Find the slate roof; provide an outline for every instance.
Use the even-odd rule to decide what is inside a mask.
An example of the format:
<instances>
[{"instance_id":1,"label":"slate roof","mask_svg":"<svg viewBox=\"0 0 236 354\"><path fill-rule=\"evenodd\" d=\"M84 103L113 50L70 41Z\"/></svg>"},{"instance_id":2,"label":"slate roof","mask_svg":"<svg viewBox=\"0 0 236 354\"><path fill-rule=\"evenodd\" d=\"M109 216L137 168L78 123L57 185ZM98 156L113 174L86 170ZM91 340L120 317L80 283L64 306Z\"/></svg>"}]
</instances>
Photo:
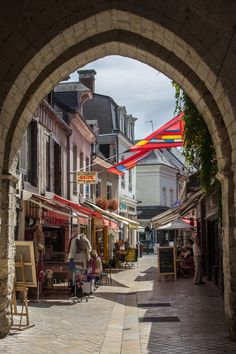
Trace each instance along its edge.
<instances>
[{"instance_id":1,"label":"slate roof","mask_svg":"<svg viewBox=\"0 0 236 354\"><path fill-rule=\"evenodd\" d=\"M150 154L138 162L137 166L149 165L153 165L162 164L168 166L172 168L176 168L176 166L175 166L169 161L168 160L162 152L161 150L152 150Z\"/></svg>"},{"instance_id":2,"label":"slate roof","mask_svg":"<svg viewBox=\"0 0 236 354\"><path fill-rule=\"evenodd\" d=\"M116 111L116 109L118 106L111 97L94 93L93 98L87 101L83 106L83 114L86 120L87 119L96 119L98 122L100 130L100 134L107 134L113 132L114 132L114 128L112 118L112 113L117 120ZM114 112L112 112L112 111L112 107L114 107Z\"/></svg>"}]
</instances>

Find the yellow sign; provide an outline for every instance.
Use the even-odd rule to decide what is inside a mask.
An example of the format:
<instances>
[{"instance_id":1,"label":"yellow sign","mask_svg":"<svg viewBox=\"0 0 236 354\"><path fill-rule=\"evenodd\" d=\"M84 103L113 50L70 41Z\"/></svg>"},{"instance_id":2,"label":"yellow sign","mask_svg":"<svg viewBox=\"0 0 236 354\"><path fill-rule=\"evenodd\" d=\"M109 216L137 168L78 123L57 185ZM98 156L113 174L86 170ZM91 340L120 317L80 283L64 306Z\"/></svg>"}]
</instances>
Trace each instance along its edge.
<instances>
[{"instance_id":1,"label":"yellow sign","mask_svg":"<svg viewBox=\"0 0 236 354\"><path fill-rule=\"evenodd\" d=\"M96 184L97 182L97 172L95 171L91 171L93 172L77 172L77 183L80 184Z\"/></svg>"}]
</instances>

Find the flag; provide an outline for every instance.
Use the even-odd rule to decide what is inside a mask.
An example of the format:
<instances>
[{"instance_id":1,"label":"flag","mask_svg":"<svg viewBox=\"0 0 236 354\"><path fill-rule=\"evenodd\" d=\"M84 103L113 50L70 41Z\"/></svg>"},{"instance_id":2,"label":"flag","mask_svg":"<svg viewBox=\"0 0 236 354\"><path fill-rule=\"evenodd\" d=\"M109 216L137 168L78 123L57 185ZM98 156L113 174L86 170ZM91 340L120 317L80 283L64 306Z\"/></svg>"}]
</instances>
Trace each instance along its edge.
<instances>
[{"instance_id":1,"label":"flag","mask_svg":"<svg viewBox=\"0 0 236 354\"><path fill-rule=\"evenodd\" d=\"M130 148L130 151L136 151L151 150L161 148L166 148L182 146L183 145L184 123L183 119L184 113L181 113L175 117L168 122L157 130Z\"/></svg>"},{"instance_id":2,"label":"flag","mask_svg":"<svg viewBox=\"0 0 236 354\"><path fill-rule=\"evenodd\" d=\"M130 148L127 152L135 152L137 153L125 159L111 167L106 170L117 175L119 176L123 176L125 172L126 172L136 166L137 162L147 156L152 150L160 148L165 148L181 146L183 145L184 122L182 119L185 113L181 113L172 119L160 128L151 134L143 140L139 141L137 144Z\"/></svg>"},{"instance_id":3,"label":"flag","mask_svg":"<svg viewBox=\"0 0 236 354\"><path fill-rule=\"evenodd\" d=\"M123 176L125 172L135 167L138 161L142 159L148 155L151 151L152 150L146 150L144 151L140 151L133 155L125 159L111 167L106 170L109 172L114 173L120 176Z\"/></svg>"}]
</instances>

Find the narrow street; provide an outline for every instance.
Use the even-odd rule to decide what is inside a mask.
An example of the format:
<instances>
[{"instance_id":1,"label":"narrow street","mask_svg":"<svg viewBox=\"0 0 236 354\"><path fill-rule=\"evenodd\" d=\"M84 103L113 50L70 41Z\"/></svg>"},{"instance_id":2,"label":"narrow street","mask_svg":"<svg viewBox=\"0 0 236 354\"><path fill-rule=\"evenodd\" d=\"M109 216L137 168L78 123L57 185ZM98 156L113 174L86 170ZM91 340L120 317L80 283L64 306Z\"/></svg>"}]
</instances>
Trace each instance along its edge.
<instances>
[{"instance_id":1,"label":"narrow street","mask_svg":"<svg viewBox=\"0 0 236 354\"><path fill-rule=\"evenodd\" d=\"M37 303L30 302L30 322L36 324L32 328L19 332L11 332L9 336L4 339L0 340L0 353L9 354L36 354L45 353L49 354L116 353L164 353L175 354L210 353L215 354L236 353L236 343L231 341L225 325L223 313L223 301L216 287L209 283L199 286L194 286L191 279L168 280L157 283L156 270L156 255L148 255L140 259L135 269L122 270L112 275L113 284L100 286L89 301L74 304L69 300L44 301ZM164 318L165 322L157 322Z\"/></svg>"}]
</instances>

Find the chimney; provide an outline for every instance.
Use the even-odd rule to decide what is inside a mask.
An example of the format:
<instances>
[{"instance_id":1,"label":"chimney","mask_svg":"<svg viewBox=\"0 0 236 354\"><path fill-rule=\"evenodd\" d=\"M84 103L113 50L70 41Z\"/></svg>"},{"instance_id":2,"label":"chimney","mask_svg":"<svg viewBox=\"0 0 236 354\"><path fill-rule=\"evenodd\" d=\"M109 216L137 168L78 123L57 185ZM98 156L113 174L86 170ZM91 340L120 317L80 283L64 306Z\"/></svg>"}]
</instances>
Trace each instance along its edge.
<instances>
[{"instance_id":1,"label":"chimney","mask_svg":"<svg viewBox=\"0 0 236 354\"><path fill-rule=\"evenodd\" d=\"M93 70L78 70L77 72L79 76L79 81L84 85L91 90L92 93L96 92L95 91L95 79L96 71L92 69Z\"/></svg>"}]
</instances>

